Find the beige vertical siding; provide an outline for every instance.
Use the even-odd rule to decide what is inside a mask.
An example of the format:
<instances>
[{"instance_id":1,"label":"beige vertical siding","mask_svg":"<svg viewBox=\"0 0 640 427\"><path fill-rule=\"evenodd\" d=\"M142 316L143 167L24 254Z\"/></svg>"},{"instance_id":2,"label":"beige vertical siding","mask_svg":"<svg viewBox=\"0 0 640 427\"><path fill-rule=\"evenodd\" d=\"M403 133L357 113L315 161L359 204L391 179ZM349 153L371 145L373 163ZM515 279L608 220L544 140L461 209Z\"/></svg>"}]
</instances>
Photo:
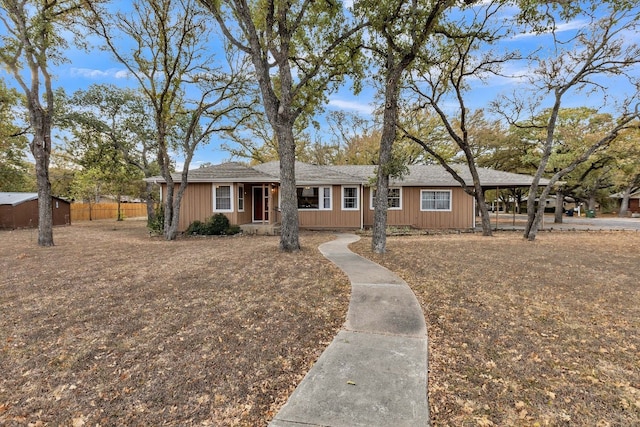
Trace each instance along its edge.
<instances>
[{"instance_id":1,"label":"beige vertical siding","mask_svg":"<svg viewBox=\"0 0 640 427\"><path fill-rule=\"evenodd\" d=\"M192 222L196 220L204 221L214 215L213 208L213 185L217 185L210 183L190 183L187 187L183 196L181 204L179 231L185 231ZM241 185L237 184L231 184L233 187L233 212L223 212L229 219L230 223L235 225L252 223L252 190L253 184L248 183L244 183L244 212L238 212L238 192ZM270 209L270 215L273 215L273 207L277 202L277 191ZM163 197L166 197L166 186L163 186ZM176 193L179 185L175 185ZM224 185L231 185L226 183Z\"/></svg>"},{"instance_id":2,"label":"beige vertical siding","mask_svg":"<svg viewBox=\"0 0 640 427\"><path fill-rule=\"evenodd\" d=\"M420 210L420 191L424 189L434 189L426 187L402 187L402 210L388 210L388 226L407 226L426 229L464 229L473 227L473 208L474 200L460 188L439 188L452 191L452 210L444 212L424 212ZM342 211L342 187L335 184L332 188L332 210L299 210L300 228L360 228L362 214L365 227L372 227L374 211L370 209L370 189L366 187L360 201L363 211ZM190 183L183 197L180 216L180 231L184 231L190 223L196 220L204 221L213 215L213 188L211 183ZM225 213L232 224L246 224L252 222L253 208L253 183L244 183L244 212L237 212L238 184L233 184L234 212ZM280 222L279 212L277 212L278 194L277 190L272 194L269 212L270 223Z\"/></svg>"},{"instance_id":3,"label":"beige vertical siding","mask_svg":"<svg viewBox=\"0 0 640 427\"><path fill-rule=\"evenodd\" d=\"M473 227L473 198L465 193L461 188L437 188L437 190L452 190L452 210L439 212L433 211L420 211L421 198L420 190L435 189L431 187L402 187L402 210L388 210L387 225L392 226L409 226L424 229L464 229ZM365 204L364 221L365 227L372 227L374 211L370 209L370 188L365 188Z\"/></svg>"},{"instance_id":4,"label":"beige vertical siding","mask_svg":"<svg viewBox=\"0 0 640 427\"><path fill-rule=\"evenodd\" d=\"M185 231L191 223L196 220L204 221L213 215L213 203L212 198L213 196L212 183L190 183L187 187L182 198L181 205L179 227L179 231ZM174 195L177 191L179 186L175 185Z\"/></svg>"}]
</instances>

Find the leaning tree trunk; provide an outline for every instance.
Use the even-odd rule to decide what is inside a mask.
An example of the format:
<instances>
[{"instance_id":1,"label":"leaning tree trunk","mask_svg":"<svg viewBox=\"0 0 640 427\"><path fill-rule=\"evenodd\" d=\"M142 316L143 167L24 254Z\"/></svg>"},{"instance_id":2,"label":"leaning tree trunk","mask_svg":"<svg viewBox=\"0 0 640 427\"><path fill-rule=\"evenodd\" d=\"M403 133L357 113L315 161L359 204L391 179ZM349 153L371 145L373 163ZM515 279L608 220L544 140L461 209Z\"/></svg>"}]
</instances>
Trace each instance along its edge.
<instances>
[{"instance_id":1,"label":"leaning tree trunk","mask_svg":"<svg viewBox=\"0 0 640 427\"><path fill-rule=\"evenodd\" d=\"M478 206L480 210L483 236L492 236L490 217L488 209L484 199L484 191L482 187L477 169L474 161L473 160L473 155L469 149L468 143L463 150L467 159L470 172L472 176L474 188L474 195Z\"/></svg>"},{"instance_id":2,"label":"leaning tree trunk","mask_svg":"<svg viewBox=\"0 0 640 427\"><path fill-rule=\"evenodd\" d=\"M534 227L534 223L536 220L536 211L535 198L537 190L537 185L534 186L536 191L532 191L534 184L530 188L529 194L527 202L527 222L525 226L524 237L529 240L535 240L535 234L537 230L533 232L533 238L531 238L531 234Z\"/></svg>"},{"instance_id":3,"label":"leaning tree trunk","mask_svg":"<svg viewBox=\"0 0 640 427\"><path fill-rule=\"evenodd\" d=\"M188 173L192 157L192 153L186 155L180 183L178 190L173 199L173 213L170 226L168 230L167 237L168 240L173 240L177 237L179 230L180 211L182 198L186 189L188 186Z\"/></svg>"},{"instance_id":4,"label":"leaning tree trunk","mask_svg":"<svg viewBox=\"0 0 640 427\"><path fill-rule=\"evenodd\" d=\"M537 207L534 207L534 211L531 213L528 212L528 218L527 225L525 229L525 236L528 241L533 241L537 238L537 233L540 228L544 214L545 205L543 203L539 203Z\"/></svg>"},{"instance_id":5,"label":"leaning tree trunk","mask_svg":"<svg viewBox=\"0 0 640 427\"><path fill-rule=\"evenodd\" d=\"M622 218L627 216L627 214L629 206L629 202L631 194L633 190L633 185L629 185L631 186L626 187L623 193L621 200L620 208L619 210L618 217Z\"/></svg>"},{"instance_id":6,"label":"leaning tree trunk","mask_svg":"<svg viewBox=\"0 0 640 427\"><path fill-rule=\"evenodd\" d=\"M537 209L534 214L530 225L526 231L525 237L526 237L528 241L534 241L537 235L538 230L539 230L543 220L545 211L545 203L542 201L547 199L549 195L555 179L552 178L550 183L544 188L540 196L538 205ZM528 205L529 208L529 202Z\"/></svg>"}]
</instances>

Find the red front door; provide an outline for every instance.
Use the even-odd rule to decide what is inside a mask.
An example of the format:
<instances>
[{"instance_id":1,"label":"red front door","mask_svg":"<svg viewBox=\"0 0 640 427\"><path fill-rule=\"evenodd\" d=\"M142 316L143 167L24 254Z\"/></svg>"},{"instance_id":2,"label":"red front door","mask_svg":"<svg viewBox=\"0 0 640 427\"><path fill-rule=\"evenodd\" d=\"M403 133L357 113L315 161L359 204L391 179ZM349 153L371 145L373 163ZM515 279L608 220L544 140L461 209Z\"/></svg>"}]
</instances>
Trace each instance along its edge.
<instances>
[{"instance_id":1,"label":"red front door","mask_svg":"<svg viewBox=\"0 0 640 427\"><path fill-rule=\"evenodd\" d=\"M257 222L260 221L269 221L268 212L268 187L261 187L253 187L253 221Z\"/></svg>"}]
</instances>

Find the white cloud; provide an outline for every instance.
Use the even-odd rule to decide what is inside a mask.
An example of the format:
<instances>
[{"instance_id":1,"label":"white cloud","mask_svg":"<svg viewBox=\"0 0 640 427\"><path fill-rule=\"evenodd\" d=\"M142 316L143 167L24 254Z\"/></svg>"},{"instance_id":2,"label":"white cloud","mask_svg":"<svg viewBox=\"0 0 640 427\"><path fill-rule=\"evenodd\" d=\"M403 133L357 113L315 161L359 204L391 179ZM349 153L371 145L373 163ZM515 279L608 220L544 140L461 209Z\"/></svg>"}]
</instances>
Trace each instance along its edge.
<instances>
[{"instance_id":1,"label":"white cloud","mask_svg":"<svg viewBox=\"0 0 640 427\"><path fill-rule=\"evenodd\" d=\"M115 78L120 79L129 78L131 75L129 71L127 70L121 69L123 70L116 71L114 75Z\"/></svg>"},{"instance_id":2,"label":"white cloud","mask_svg":"<svg viewBox=\"0 0 640 427\"><path fill-rule=\"evenodd\" d=\"M330 99L328 104L333 107L340 109L356 111L363 114L372 114L375 108L374 106L368 103L367 104L355 101L351 101L336 99Z\"/></svg>"},{"instance_id":3,"label":"white cloud","mask_svg":"<svg viewBox=\"0 0 640 427\"><path fill-rule=\"evenodd\" d=\"M74 67L70 69L70 73L72 77L80 77L90 79L103 79L107 78L124 79L129 77L130 73L125 69L111 68L104 70L85 68L76 68Z\"/></svg>"},{"instance_id":4,"label":"white cloud","mask_svg":"<svg viewBox=\"0 0 640 427\"><path fill-rule=\"evenodd\" d=\"M589 25L589 21L585 20L578 19L556 25L554 32L557 34L570 31L579 30ZM511 40L516 40L526 38L537 37L541 34L533 32L528 32L526 33L518 34L512 37ZM551 34L551 31L546 32Z\"/></svg>"}]
</instances>

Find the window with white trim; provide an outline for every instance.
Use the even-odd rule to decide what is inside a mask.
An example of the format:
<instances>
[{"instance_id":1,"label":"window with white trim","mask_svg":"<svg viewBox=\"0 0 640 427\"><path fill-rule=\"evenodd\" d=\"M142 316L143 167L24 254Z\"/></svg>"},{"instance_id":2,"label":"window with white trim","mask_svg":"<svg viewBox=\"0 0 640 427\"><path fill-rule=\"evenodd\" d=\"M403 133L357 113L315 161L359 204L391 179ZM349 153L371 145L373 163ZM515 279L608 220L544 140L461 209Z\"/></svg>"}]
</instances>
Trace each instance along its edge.
<instances>
[{"instance_id":1,"label":"window with white trim","mask_svg":"<svg viewBox=\"0 0 640 427\"><path fill-rule=\"evenodd\" d=\"M213 210L219 212L232 212L232 189L231 185L215 185L213 198L214 202Z\"/></svg>"},{"instance_id":2,"label":"window with white trim","mask_svg":"<svg viewBox=\"0 0 640 427\"><path fill-rule=\"evenodd\" d=\"M308 209L321 210L332 210L332 204L331 187L317 187L305 186L305 187L296 187L298 205L298 209L304 210Z\"/></svg>"},{"instance_id":3,"label":"window with white trim","mask_svg":"<svg viewBox=\"0 0 640 427\"><path fill-rule=\"evenodd\" d=\"M332 208L332 196L331 198L332 188L330 187L320 187L321 203L320 202L321 209L331 210Z\"/></svg>"},{"instance_id":4,"label":"window with white trim","mask_svg":"<svg viewBox=\"0 0 640 427\"><path fill-rule=\"evenodd\" d=\"M244 185L239 183L238 188L238 198L237 203L238 211L240 212L244 212Z\"/></svg>"},{"instance_id":5,"label":"window with white trim","mask_svg":"<svg viewBox=\"0 0 640 427\"><path fill-rule=\"evenodd\" d=\"M359 210L359 188L350 186L342 186L342 210Z\"/></svg>"},{"instance_id":6,"label":"window with white trim","mask_svg":"<svg viewBox=\"0 0 640 427\"><path fill-rule=\"evenodd\" d=\"M451 197L452 193L451 190L421 190L421 211L451 211Z\"/></svg>"},{"instance_id":7,"label":"window with white trim","mask_svg":"<svg viewBox=\"0 0 640 427\"><path fill-rule=\"evenodd\" d=\"M388 189L388 210L398 210L402 209L402 194L401 187L392 187ZM374 204L376 192L376 189L372 187L370 193L371 197L370 198L370 209L374 211Z\"/></svg>"}]
</instances>

